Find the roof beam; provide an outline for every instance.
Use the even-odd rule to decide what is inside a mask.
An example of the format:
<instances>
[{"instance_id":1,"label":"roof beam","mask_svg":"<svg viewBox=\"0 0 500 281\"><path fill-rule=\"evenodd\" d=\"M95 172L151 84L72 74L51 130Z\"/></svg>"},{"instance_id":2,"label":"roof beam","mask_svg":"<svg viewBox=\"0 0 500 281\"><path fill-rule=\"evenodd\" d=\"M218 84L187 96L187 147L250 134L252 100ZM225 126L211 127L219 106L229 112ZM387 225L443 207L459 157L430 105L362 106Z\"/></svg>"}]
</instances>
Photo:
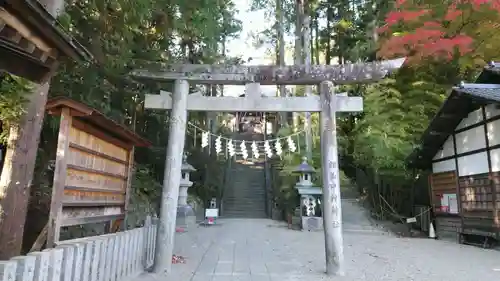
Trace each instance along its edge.
<instances>
[{"instance_id":1,"label":"roof beam","mask_svg":"<svg viewBox=\"0 0 500 281\"><path fill-rule=\"evenodd\" d=\"M27 39L37 46L36 47L42 50L42 51L50 53L52 49L49 45L37 36L23 23L16 17L3 8L0 8L0 17L6 24L10 26L17 31L19 35Z\"/></svg>"},{"instance_id":2,"label":"roof beam","mask_svg":"<svg viewBox=\"0 0 500 281\"><path fill-rule=\"evenodd\" d=\"M455 88L460 89L500 89L500 85L496 84L488 84L470 83L459 83L461 84L457 87Z\"/></svg>"},{"instance_id":3,"label":"roof beam","mask_svg":"<svg viewBox=\"0 0 500 281\"><path fill-rule=\"evenodd\" d=\"M196 83L209 84L242 85L249 83L259 83L263 85L311 85L318 84L324 81L332 81L337 84L357 83L375 81L384 78L387 73L400 68L404 62L405 58L391 60L365 63L337 65L313 65L307 73L305 65L278 66L272 65L241 66L233 65L212 65L190 64L164 64L156 63L152 64L146 69L138 69L131 72L131 75L137 79L164 81L168 81L180 79Z\"/></svg>"}]
</instances>

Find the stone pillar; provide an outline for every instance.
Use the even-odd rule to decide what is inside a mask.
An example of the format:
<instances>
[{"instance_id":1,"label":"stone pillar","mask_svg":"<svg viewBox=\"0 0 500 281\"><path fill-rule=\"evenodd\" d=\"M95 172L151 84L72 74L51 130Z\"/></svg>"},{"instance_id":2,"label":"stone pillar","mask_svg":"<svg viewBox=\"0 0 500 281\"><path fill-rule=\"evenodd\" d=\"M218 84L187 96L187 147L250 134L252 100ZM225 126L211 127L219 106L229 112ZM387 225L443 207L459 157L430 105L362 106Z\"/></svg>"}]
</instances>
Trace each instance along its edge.
<instances>
[{"instance_id":1,"label":"stone pillar","mask_svg":"<svg viewBox=\"0 0 500 281\"><path fill-rule=\"evenodd\" d=\"M183 80L176 80L174 92L172 96L172 107L167 149L164 177L161 201L159 222L156 245L156 250L154 272L158 274L167 274L170 272L172 259L176 221L176 217L181 179L181 170L184 146L187 117L187 99L189 92L189 85L187 81Z\"/></svg>"},{"instance_id":2,"label":"stone pillar","mask_svg":"<svg viewBox=\"0 0 500 281\"><path fill-rule=\"evenodd\" d=\"M188 188L192 185L186 185L182 183L181 183L179 191L179 195L178 204L179 208L181 206L188 205L187 201L188 193Z\"/></svg>"},{"instance_id":3,"label":"stone pillar","mask_svg":"<svg viewBox=\"0 0 500 281\"><path fill-rule=\"evenodd\" d=\"M323 191L323 218L325 238L326 266L327 275L345 275L344 268L343 240L342 231L342 219L340 189L338 159L336 127L335 96L333 85L330 81L325 81L320 84L320 98L322 106L322 110L320 114L321 138L322 175Z\"/></svg>"}]
</instances>

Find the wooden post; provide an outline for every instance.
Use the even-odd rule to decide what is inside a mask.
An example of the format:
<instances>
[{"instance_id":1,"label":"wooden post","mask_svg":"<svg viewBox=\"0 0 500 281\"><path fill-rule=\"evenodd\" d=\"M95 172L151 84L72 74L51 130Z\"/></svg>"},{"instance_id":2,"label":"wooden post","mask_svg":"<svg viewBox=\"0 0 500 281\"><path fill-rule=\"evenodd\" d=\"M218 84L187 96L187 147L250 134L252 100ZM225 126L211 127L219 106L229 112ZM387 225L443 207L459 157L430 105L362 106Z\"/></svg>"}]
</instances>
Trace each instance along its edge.
<instances>
[{"instance_id":1,"label":"wooden post","mask_svg":"<svg viewBox=\"0 0 500 281\"><path fill-rule=\"evenodd\" d=\"M134 159L135 147L131 147L133 148L128 152L128 160L127 175L126 190L126 194L124 210L125 217L123 222L122 229L125 230L128 228L128 211L130 202L130 197L132 181L134 176ZM113 231L113 229L110 230Z\"/></svg>"},{"instance_id":2,"label":"wooden post","mask_svg":"<svg viewBox=\"0 0 500 281\"><path fill-rule=\"evenodd\" d=\"M189 92L189 83L185 80L176 80L174 92L172 96L172 107L168 141L165 165L164 180L161 201L159 222L157 236L156 257L155 261L154 272L158 274L167 274L171 271L171 266L173 250L179 189L181 178L181 170L184 146L187 117L187 99Z\"/></svg>"},{"instance_id":3,"label":"wooden post","mask_svg":"<svg viewBox=\"0 0 500 281\"><path fill-rule=\"evenodd\" d=\"M60 126L58 136L58 143L56 153L56 158L54 175L51 204L48 224L47 243L47 248L51 248L54 247L54 243L59 241L61 223L60 218L60 214L62 210L62 199L64 195L64 189L66 180L67 166L67 160L70 140L69 139L70 130L72 125L72 118L70 114L70 108L65 107L61 109L60 122Z\"/></svg>"},{"instance_id":4,"label":"wooden post","mask_svg":"<svg viewBox=\"0 0 500 281\"><path fill-rule=\"evenodd\" d=\"M323 197L323 211L326 259L326 269L327 275L336 275L345 276L344 267L343 240L342 231L342 219L338 159L336 128L336 104L336 97L334 93L333 84L329 81L325 81L320 84L320 96L322 104L322 110L320 115L321 133L322 165Z\"/></svg>"}]
</instances>

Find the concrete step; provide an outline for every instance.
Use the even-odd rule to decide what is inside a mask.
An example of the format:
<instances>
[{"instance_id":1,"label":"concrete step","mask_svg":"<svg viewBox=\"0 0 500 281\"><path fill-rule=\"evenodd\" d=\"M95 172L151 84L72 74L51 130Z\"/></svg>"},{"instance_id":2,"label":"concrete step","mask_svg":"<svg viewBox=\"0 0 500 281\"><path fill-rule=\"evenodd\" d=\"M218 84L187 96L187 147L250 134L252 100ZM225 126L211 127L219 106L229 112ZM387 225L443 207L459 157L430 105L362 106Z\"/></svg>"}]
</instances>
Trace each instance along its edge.
<instances>
[{"instance_id":1,"label":"concrete step","mask_svg":"<svg viewBox=\"0 0 500 281\"><path fill-rule=\"evenodd\" d=\"M249 212L258 211L263 211L267 208L266 207L265 205L258 206L260 205L241 205L243 206L237 205L227 205L227 204L223 207L225 211L245 211Z\"/></svg>"},{"instance_id":2,"label":"concrete step","mask_svg":"<svg viewBox=\"0 0 500 281\"><path fill-rule=\"evenodd\" d=\"M265 193L257 194L244 194L241 193L237 194L226 194L224 195L224 199L230 200L234 199L245 200L250 200L248 201L255 200L259 200L264 198L265 197Z\"/></svg>"},{"instance_id":3,"label":"concrete step","mask_svg":"<svg viewBox=\"0 0 500 281\"><path fill-rule=\"evenodd\" d=\"M244 211L246 212L225 212L222 217L225 218L267 218L266 213L264 212L258 212L252 213L248 212Z\"/></svg>"},{"instance_id":4,"label":"concrete step","mask_svg":"<svg viewBox=\"0 0 500 281\"><path fill-rule=\"evenodd\" d=\"M224 201L224 206L240 206L245 207L250 206L248 207L255 206L265 206L265 201L263 200L254 200L250 201L246 200L228 200Z\"/></svg>"},{"instance_id":5,"label":"concrete step","mask_svg":"<svg viewBox=\"0 0 500 281\"><path fill-rule=\"evenodd\" d=\"M261 207L265 207L265 202L253 201L254 202L244 201L225 201L224 203L224 207L235 208L250 208L254 207L256 208Z\"/></svg>"},{"instance_id":6,"label":"concrete step","mask_svg":"<svg viewBox=\"0 0 500 281\"><path fill-rule=\"evenodd\" d=\"M234 193L247 193L251 194L255 192L264 192L265 190L264 186L262 185L237 185L235 186L228 186L224 191L225 194L229 194L229 190L230 191Z\"/></svg>"},{"instance_id":7,"label":"concrete step","mask_svg":"<svg viewBox=\"0 0 500 281\"><path fill-rule=\"evenodd\" d=\"M229 217L266 218L266 210L266 192L264 184L265 177L264 162L263 164L264 156L261 160L249 159L245 160L241 159L237 159L227 171L229 181L224 192L224 204L222 216ZM232 138L236 140L253 140L257 141L263 139L263 135L249 134L242 135L237 133Z\"/></svg>"}]
</instances>

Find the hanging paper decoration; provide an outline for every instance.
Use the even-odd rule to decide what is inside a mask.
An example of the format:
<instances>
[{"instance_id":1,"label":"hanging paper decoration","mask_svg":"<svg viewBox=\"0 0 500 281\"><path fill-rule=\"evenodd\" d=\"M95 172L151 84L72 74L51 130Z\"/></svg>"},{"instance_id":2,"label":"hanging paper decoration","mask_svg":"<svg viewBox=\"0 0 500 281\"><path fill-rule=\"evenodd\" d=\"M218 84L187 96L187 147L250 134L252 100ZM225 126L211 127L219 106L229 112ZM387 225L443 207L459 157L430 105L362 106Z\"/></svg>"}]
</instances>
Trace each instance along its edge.
<instances>
[{"instance_id":1,"label":"hanging paper decoration","mask_svg":"<svg viewBox=\"0 0 500 281\"><path fill-rule=\"evenodd\" d=\"M223 153L222 142L222 137L211 133L200 128L193 124L188 122L188 125L194 128L194 138L196 143L197 131L201 131L201 147L205 148L210 146L210 136L216 137L215 144L215 149L217 154ZM283 152L283 148L281 143L281 139L285 141L283 137L278 139L273 139L264 141L264 152L268 158L272 158L273 155L281 156ZM298 151L300 154L300 142L299 135L301 132L286 137L287 148L291 153ZM237 149L236 145L239 141L231 140L233 139L224 138L226 146L224 150L226 157L230 154L231 158L237 154ZM239 147L242 157L246 160L249 156L249 152L245 141L241 141ZM251 145L252 158L257 159L260 157L259 148L257 142L253 141ZM294 135L298 140L293 140Z\"/></svg>"},{"instance_id":2,"label":"hanging paper decoration","mask_svg":"<svg viewBox=\"0 0 500 281\"><path fill-rule=\"evenodd\" d=\"M203 132L202 134L201 143L201 147L204 148L208 146L208 140L209 136L208 132Z\"/></svg>"},{"instance_id":3,"label":"hanging paper decoration","mask_svg":"<svg viewBox=\"0 0 500 281\"><path fill-rule=\"evenodd\" d=\"M227 147L229 155L232 157L235 155L235 150L234 145L232 141L233 140L228 140L227 143Z\"/></svg>"},{"instance_id":4,"label":"hanging paper decoration","mask_svg":"<svg viewBox=\"0 0 500 281\"><path fill-rule=\"evenodd\" d=\"M223 151L222 150L221 138L222 137L218 136L215 142L215 149L217 154L218 154Z\"/></svg>"},{"instance_id":5,"label":"hanging paper decoration","mask_svg":"<svg viewBox=\"0 0 500 281\"><path fill-rule=\"evenodd\" d=\"M295 152L297 148L292 138L291 137L290 135L287 139L287 141L288 147L291 152Z\"/></svg>"},{"instance_id":6,"label":"hanging paper decoration","mask_svg":"<svg viewBox=\"0 0 500 281\"><path fill-rule=\"evenodd\" d=\"M276 154L279 156L281 156L282 152L282 149L281 144L279 140L276 140L275 145Z\"/></svg>"},{"instance_id":7,"label":"hanging paper decoration","mask_svg":"<svg viewBox=\"0 0 500 281\"><path fill-rule=\"evenodd\" d=\"M251 148L252 148L253 157L254 159L258 159L260 155L258 149L256 142L254 142L256 141L252 142Z\"/></svg>"},{"instance_id":8,"label":"hanging paper decoration","mask_svg":"<svg viewBox=\"0 0 500 281\"><path fill-rule=\"evenodd\" d=\"M245 158L245 161L248 157L248 153L245 141L242 141L240 145L241 154L244 160Z\"/></svg>"},{"instance_id":9,"label":"hanging paper decoration","mask_svg":"<svg viewBox=\"0 0 500 281\"><path fill-rule=\"evenodd\" d=\"M265 152L266 153L268 158L272 158L273 153L268 140L266 140L264 144L264 148Z\"/></svg>"}]
</instances>

